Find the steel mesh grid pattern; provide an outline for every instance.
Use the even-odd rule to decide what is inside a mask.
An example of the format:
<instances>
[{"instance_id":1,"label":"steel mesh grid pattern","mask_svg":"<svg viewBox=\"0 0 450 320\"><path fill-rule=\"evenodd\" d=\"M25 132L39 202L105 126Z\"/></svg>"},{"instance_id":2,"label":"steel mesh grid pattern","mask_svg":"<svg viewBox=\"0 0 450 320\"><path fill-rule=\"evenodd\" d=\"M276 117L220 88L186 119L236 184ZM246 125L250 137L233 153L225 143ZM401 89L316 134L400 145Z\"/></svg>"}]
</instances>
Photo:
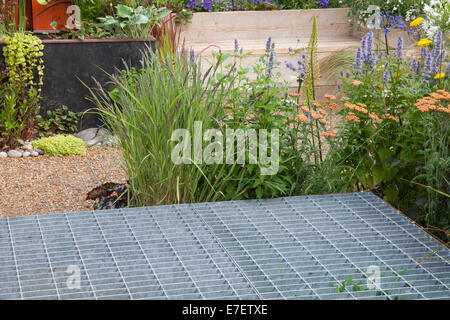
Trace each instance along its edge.
<instances>
[{"instance_id":1,"label":"steel mesh grid pattern","mask_svg":"<svg viewBox=\"0 0 450 320\"><path fill-rule=\"evenodd\" d=\"M307 196L262 200L250 200L165 206L0 219L0 299L387 299L403 298L412 299L450 299L450 263L446 261L417 261L440 246L438 242L371 193L350 193L318 196ZM335 284L342 284L347 275L352 275L354 281L366 282L364 275L369 266L378 266L381 272L381 290L374 289L359 291L348 286L337 294ZM67 288L67 268L76 265L80 270L81 280L79 289ZM444 248L435 255L435 259L450 260L450 249Z\"/></svg>"}]
</instances>

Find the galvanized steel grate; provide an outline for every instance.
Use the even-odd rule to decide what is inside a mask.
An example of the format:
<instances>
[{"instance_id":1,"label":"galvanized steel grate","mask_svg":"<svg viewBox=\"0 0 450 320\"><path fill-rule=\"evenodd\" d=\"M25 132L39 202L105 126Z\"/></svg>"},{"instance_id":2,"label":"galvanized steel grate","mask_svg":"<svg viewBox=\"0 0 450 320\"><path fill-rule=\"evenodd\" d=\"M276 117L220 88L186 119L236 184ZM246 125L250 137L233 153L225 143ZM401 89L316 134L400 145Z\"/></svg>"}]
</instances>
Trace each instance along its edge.
<instances>
[{"instance_id":1,"label":"galvanized steel grate","mask_svg":"<svg viewBox=\"0 0 450 320\"><path fill-rule=\"evenodd\" d=\"M178 205L0 219L0 299L340 299L450 299L450 250L445 247L432 258L445 261L417 261L441 246L438 242L371 193L351 193L270 199ZM367 268L373 266L380 269L381 289L365 287ZM80 285L76 288L68 287L70 269L80 270ZM349 275L363 286L364 291L347 284L337 292L336 285L341 285Z\"/></svg>"}]
</instances>

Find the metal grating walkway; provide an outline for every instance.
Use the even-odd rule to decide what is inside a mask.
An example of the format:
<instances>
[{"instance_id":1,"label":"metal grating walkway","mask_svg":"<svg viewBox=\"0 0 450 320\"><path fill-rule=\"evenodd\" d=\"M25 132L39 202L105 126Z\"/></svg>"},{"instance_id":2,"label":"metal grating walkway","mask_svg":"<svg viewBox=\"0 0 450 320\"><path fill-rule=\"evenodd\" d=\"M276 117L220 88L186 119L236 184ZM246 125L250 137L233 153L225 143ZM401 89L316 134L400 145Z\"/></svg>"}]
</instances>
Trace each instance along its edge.
<instances>
[{"instance_id":1,"label":"metal grating walkway","mask_svg":"<svg viewBox=\"0 0 450 320\"><path fill-rule=\"evenodd\" d=\"M350 193L318 196L307 196L271 199L178 205L0 219L0 299L387 299L450 299L450 250L444 247L432 259L448 261L417 261L441 246L437 241L371 193ZM381 288L368 289L366 276L369 267L380 268ZM79 271L79 286L67 280ZM352 282L343 287L344 280L352 275Z\"/></svg>"}]
</instances>

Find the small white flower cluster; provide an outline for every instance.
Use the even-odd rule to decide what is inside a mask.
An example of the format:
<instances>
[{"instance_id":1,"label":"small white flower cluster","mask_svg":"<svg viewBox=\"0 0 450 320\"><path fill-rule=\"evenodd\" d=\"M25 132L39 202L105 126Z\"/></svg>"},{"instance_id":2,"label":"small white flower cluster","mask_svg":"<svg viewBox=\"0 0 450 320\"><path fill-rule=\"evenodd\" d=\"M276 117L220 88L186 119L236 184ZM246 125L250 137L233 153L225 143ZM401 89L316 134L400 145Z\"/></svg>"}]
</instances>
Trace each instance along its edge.
<instances>
[{"instance_id":1,"label":"small white flower cluster","mask_svg":"<svg viewBox=\"0 0 450 320\"><path fill-rule=\"evenodd\" d=\"M419 10L420 10L422 1L402 0L370 1L372 0L362 0L361 4L358 8L358 19L364 23L373 18L374 14L382 12L385 14L389 13L391 15L402 16L406 22L415 19Z\"/></svg>"},{"instance_id":2,"label":"small white flower cluster","mask_svg":"<svg viewBox=\"0 0 450 320\"><path fill-rule=\"evenodd\" d=\"M445 25L447 26L450 25L450 0L430 0L429 4L424 4L423 10L427 17L427 19L422 22L421 26L423 30L429 39L434 39L437 31ZM447 21L442 21L446 18L447 16Z\"/></svg>"},{"instance_id":3,"label":"small white flower cluster","mask_svg":"<svg viewBox=\"0 0 450 320\"><path fill-rule=\"evenodd\" d=\"M417 12L417 10L413 9L409 10L408 10L405 15L405 21L412 21L418 17Z\"/></svg>"}]
</instances>

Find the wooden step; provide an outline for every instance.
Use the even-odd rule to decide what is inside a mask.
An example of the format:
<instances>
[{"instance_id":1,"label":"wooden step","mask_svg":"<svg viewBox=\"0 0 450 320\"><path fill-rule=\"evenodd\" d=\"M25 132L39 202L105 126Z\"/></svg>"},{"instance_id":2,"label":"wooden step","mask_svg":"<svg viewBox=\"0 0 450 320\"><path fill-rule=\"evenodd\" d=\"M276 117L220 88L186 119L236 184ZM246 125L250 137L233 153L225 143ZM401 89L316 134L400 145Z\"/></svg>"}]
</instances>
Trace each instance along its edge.
<instances>
[{"instance_id":1,"label":"wooden step","mask_svg":"<svg viewBox=\"0 0 450 320\"><path fill-rule=\"evenodd\" d=\"M275 51L278 63L275 71L282 75L281 79L287 81L290 87L294 87L296 83L295 73L285 67L285 60L297 64L297 58L289 54L289 48L302 48L307 47L312 28L313 16L317 16L318 32L318 55L319 61L334 52L351 47L357 48L360 44L360 39L352 36L352 20L345 16L350 9L345 8L341 9L289 10L277 11L254 11L232 12L202 13L194 13L192 23L183 27L181 36L186 48L191 48L207 60L211 58L212 52L220 50L224 53L234 53L234 39L238 40L239 46L247 54L242 63L244 67L251 67L265 52L266 42L269 36L275 44ZM317 85L336 88L337 79L322 80ZM202 67L207 68L206 62ZM250 77L255 76L251 72Z\"/></svg>"},{"instance_id":2,"label":"wooden step","mask_svg":"<svg viewBox=\"0 0 450 320\"><path fill-rule=\"evenodd\" d=\"M204 13L194 13L192 22L184 26L182 36L193 42L205 42L233 40L237 38L241 40L264 39L270 36L274 38L284 38L309 37L314 16L316 16L320 32L319 37L332 38L343 37L352 35L352 26L346 15L350 9L346 8L339 9L288 10L260 11L247 11Z\"/></svg>"}]
</instances>

